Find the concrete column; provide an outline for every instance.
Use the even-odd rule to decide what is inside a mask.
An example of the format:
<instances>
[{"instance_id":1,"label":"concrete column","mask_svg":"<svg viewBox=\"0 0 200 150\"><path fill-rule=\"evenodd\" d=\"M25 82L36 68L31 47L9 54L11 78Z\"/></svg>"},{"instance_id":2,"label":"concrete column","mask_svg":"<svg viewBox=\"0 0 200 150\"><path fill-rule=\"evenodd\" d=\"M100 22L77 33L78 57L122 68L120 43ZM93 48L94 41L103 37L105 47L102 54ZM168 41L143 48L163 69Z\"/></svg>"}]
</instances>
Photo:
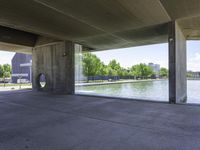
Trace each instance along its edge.
<instances>
[{"instance_id":1,"label":"concrete column","mask_svg":"<svg viewBox=\"0 0 200 150\"><path fill-rule=\"evenodd\" d=\"M176 21L172 21L174 22L169 23L169 102L172 103L177 103L186 102L187 98L187 88L186 69L186 39L183 34L181 30L181 29Z\"/></svg>"},{"instance_id":2,"label":"concrete column","mask_svg":"<svg viewBox=\"0 0 200 150\"><path fill-rule=\"evenodd\" d=\"M51 43L43 44L40 43L42 42L36 42L41 44L35 46L33 50L33 89L35 90L51 92L55 93L74 94L74 52L75 44L71 42L67 41L51 41ZM39 80L39 76L40 74L44 74L46 78L46 86L43 88L40 87Z\"/></svg>"}]
</instances>

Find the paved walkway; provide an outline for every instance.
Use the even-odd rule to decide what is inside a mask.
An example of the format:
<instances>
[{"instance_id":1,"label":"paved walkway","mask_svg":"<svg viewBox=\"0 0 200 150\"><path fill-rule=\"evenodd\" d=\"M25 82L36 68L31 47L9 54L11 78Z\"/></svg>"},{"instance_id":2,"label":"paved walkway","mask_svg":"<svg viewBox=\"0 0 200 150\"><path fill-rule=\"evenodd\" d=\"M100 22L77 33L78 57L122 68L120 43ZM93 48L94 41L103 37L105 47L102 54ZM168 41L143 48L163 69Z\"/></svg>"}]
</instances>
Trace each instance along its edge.
<instances>
[{"instance_id":1,"label":"paved walkway","mask_svg":"<svg viewBox=\"0 0 200 150\"><path fill-rule=\"evenodd\" d=\"M11 91L20 90L20 86L18 85L13 85L9 86L11 85L6 85L5 87L1 85L0 88L0 92L3 91ZM23 85L22 84L21 89L31 89L32 88L31 85Z\"/></svg>"},{"instance_id":2,"label":"paved walkway","mask_svg":"<svg viewBox=\"0 0 200 150\"><path fill-rule=\"evenodd\" d=\"M30 92L18 92L0 93L0 150L72 150L200 150L200 106L178 105L172 105L164 103L143 102L111 99L100 98L81 96L76 96L54 95L43 93L37 93L28 91Z\"/></svg>"},{"instance_id":3,"label":"paved walkway","mask_svg":"<svg viewBox=\"0 0 200 150\"><path fill-rule=\"evenodd\" d=\"M106 81L100 82L101 81L96 82L94 81L95 82L84 83L86 82L82 83L76 83L76 86L87 86L102 85L117 84L130 83L134 83L145 82L158 81L167 80L165 79L152 79L138 80L132 80L126 79L128 80L124 80L110 81Z\"/></svg>"}]
</instances>

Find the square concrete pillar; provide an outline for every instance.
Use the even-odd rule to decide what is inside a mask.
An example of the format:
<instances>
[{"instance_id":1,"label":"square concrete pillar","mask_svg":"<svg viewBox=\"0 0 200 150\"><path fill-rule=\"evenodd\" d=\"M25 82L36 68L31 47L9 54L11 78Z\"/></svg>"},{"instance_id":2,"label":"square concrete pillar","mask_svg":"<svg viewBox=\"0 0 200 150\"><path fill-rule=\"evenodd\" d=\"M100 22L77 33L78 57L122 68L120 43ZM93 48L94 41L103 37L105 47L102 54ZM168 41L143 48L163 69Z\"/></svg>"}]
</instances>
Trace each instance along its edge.
<instances>
[{"instance_id":1,"label":"square concrete pillar","mask_svg":"<svg viewBox=\"0 0 200 150\"><path fill-rule=\"evenodd\" d=\"M187 90L186 65L186 39L181 30L181 29L176 21L172 21L174 22L169 23L169 102L172 103L179 103L186 102L187 98Z\"/></svg>"},{"instance_id":2,"label":"square concrete pillar","mask_svg":"<svg viewBox=\"0 0 200 150\"><path fill-rule=\"evenodd\" d=\"M74 94L74 85L75 87L74 78L74 51L75 45L73 42L65 41L55 41L57 42L52 42L50 43L37 45L33 50L33 88L34 90L50 92L55 93ZM41 74L44 74L46 79L46 83L45 87L42 88L39 82L39 78Z\"/></svg>"}]
</instances>

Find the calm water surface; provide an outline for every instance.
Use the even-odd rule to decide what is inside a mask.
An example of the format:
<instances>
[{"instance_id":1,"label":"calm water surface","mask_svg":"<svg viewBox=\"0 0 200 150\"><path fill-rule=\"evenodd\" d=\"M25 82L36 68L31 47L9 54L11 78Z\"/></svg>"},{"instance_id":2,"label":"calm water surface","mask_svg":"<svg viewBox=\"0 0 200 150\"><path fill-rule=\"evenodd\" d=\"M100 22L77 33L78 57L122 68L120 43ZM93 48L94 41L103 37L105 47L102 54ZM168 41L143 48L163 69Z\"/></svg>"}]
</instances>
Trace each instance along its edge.
<instances>
[{"instance_id":1,"label":"calm water surface","mask_svg":"<svg viewBox=\"0 0 200 150\"><path fill-rule=\"evenodd\" d=\"M128 83L118 84L100 85L88 86L76 87L76 93L105 96L121 97L128 98L141 99L159 101L168 101L168 96L169 98L168 91L168 82L167 80L164 80L160 81L150 81L144 82ZM187 89L188 99L188 103L200 103L200 81L196 80L188 80L187 83L188 88Z\"/></svg>"}]
</instances>

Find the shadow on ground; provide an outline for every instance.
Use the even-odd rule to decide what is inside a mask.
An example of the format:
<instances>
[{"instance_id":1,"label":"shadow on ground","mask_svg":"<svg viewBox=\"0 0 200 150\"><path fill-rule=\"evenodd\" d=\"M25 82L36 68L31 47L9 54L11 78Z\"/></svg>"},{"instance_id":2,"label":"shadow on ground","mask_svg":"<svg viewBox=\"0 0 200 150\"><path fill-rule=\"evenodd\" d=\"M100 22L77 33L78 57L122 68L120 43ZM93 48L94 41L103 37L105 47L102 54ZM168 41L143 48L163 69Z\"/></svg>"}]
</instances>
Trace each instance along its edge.
<instances>
[{"instance_id":1,"label":"shadow on ground","mask_svg":"<svg viewBox=\"0 0 200 150\"><path fill-rule=\"evenodd\" d=\"M116 150L158 150L163 149L186 150L200 150L200 106L178 105L174 105L163 103L140 102L136 101L114 99L98 98L97 97L56 95L45 93L40 93L29 91L14 91L10 92L0 92L0 150L22 150L26 149L35 150Z\"/></svg>"}]
</instances>

